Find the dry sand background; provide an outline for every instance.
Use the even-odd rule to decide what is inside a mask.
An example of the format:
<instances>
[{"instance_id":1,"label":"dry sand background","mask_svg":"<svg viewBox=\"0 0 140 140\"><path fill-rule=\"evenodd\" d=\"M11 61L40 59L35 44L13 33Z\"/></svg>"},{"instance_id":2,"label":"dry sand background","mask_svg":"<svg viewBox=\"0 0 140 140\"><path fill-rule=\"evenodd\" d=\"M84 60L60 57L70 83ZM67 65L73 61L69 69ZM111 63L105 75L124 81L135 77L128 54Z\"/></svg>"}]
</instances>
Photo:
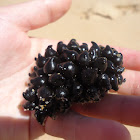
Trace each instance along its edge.
<instances>
[{"instance_id":1,"label":"dry sand background","mask_svg":"<svg viewBox=\"0 0 140 140\"><path fill-rule=\"evenodd\" d=\"M85 0L73 0L73 2L72 6L70 10L63 18L52 24L42 28L30 32L29 35L39 37L43 37L53 39L61 40L65 40L65 39L69 40L72 38L76 38L77 40L81 40L87 42L92 40L100 44L109 44L113 46L118 46L140 50L140 0ZM126 126L130 132L132 136L132 140L140 140L140 128L130 127L131 126ZM11 4L18 3L25 1L26 0L0 0L0 6ZM46 135L39 137L38 140L58 140L58 138L56 138Z\"/></svg>"}]
</instances>

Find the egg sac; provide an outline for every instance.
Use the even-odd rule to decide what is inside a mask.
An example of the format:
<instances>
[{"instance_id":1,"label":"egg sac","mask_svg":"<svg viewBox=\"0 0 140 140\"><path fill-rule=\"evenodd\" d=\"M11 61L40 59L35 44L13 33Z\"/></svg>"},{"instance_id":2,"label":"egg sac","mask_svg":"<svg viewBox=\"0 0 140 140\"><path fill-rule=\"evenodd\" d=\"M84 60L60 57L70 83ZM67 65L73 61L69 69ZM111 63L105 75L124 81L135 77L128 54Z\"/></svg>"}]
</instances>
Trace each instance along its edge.
<instances>
[{"instance_id":1,"label":"egg sac","mask_svg":"<svg viewBox=\"0 0 140 140\"><path fill-rule=\"evenodd\" d=\"M58 114L67 112L70 108L73 103L82 103L82 104L90 102L99 102L103 96L104 97L108 90L113 89L114 91L118 91L119 87L125 80L122 75L125 68L123 66L123 55L119 52L113 48L112 49L109 45L105 46L106 47L97 45L93 40L90 47L85 43L79 45L74 38L68 44L64 44L62 41L58 42L56 52L50 44L46 49L43 57L40 53L35 59L36 65L31 73L29 73L30 81L28 89L23 93L23 97L28 101L23 105L25 111L26 110L35 111L35 116L37 120L40 124L43 124L46 118L50 117L54 119Z\"/></svg>"}]
</instances>

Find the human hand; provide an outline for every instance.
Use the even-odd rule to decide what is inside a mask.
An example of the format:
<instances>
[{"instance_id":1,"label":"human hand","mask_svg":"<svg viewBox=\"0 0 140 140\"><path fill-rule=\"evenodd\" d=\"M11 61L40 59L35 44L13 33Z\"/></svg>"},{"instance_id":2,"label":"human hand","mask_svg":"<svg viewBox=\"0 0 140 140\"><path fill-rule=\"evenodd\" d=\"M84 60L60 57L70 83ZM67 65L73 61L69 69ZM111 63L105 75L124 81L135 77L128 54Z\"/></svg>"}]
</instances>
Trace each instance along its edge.
<instances>
[{"instance_id":1,"label":"human hand","mask_svg":"<svg viewBox=\"0 0 140 140\"><path fill-rule=\"evenodd\" d=\"M130 140L130 136L127 130L124 126L117 122L110 120L115 120L132 125L140 126L140 121L138 120L140 115L139 111L140 101L140 97L134 97L115 95L107 95L100 103L94 104L89 104L85 106L76 106L73 108L82 114L87 115L99 118L112 119L108 120L91 118L72 112L68 114L60 116L54 121L49 118L47 119L46 124L44 128L37 123L33 118L31 114L27 112L26 115L22 113L22 107L19 107L23 98L22 97L22 93L26 88L25 83L28 78L27 74L30 70L34 58L38 52L43 52L48 45L53 44L56 46L56 42L50 40L33 38L28 38L27 33L29 30L37 28L47 24L55 20L65 13L65 12L69 7L71 1L58 0L54 0L50 3L49 0L39 0L37 1L33 1L27 4L9 7L0 9L0 55L1 56L0 63L0 132L0 139L5 140L9 139L16 140L18 139L23 140L33 139L41 135L45 132L55 136L62 137L68 140L88 140L92 139L99 140ZM140 69L139 64L138 58L140 53L135 51L121 50L124 55L124 64L127 69L131 69L135 71L127 70L124 75L128 81L120 88L119 92L122 93L130 94L133 89L138 89L131 93L139 94L139 89L137 88L139 85L138 81L132 84L133 78L136 73L137 77L139 74L138 70ZM126 89L129 84L130 90ZM134 84L134 88L130 86ZM129 104L129 109L126 108ZM139 77L136 78L140 79Z\"/></svg>"}]
</instances>

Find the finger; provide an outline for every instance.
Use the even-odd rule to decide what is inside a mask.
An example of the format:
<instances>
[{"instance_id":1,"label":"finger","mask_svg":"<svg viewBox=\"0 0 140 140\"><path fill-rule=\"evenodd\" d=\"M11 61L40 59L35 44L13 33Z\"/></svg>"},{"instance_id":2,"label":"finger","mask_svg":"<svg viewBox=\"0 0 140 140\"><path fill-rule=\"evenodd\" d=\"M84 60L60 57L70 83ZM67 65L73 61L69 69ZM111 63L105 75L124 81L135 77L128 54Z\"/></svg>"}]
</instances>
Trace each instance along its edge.
<instances>
[{"instance_id":1,"label":"finger","mask_svg":"<svg viewBox=\"0 0 140 140\"><path fill-rule=\"evenodd\" d=\"M0 9L0 19L3 20L3 19L13 23L17 25L22 28L23 28L24 31L27 31L33 29L38 28L45 25L50 23L58 19L63 15L64 15L69 8L71 3L71 0L34 0L32 1L20 4L4 7Z\"/></svg>"},{"instance_id":2,"label":"finger","mask_svg":"<svg viewBox=\"0 0 140 140\"><path fill-rule=\"evenodd\" d=\"M118 93L128 95L135 95L140 96L140 73L139 71L127 70L123 73L123 77L126 78L126 82L122 84L119 88Z\"/></svg>"},{"instance_id":3,"label":"finger","mask_svg":"<svg viewBox=\"0 0 140 140\"><path fill-rule=\"evenodd\" d=\"M56 120L48 119L46 123L45 129L47 133L54 136L61 137L67 140L94 140L92 139L99 140L130 140L130 135L126 128L122 125L119 123L113 121L97 119L93 118L86 117L72 112L68 113L68 114L58 117Z\"/></svg>"},{"instance_id":4,"label":"finger","mask_svg":"<svg viewBox=\"0 0 140 140\"><path fill-rule=\"evenodd\" d=\"M43 126L38 123L34 116L34 111L29 114L31 114L30 118L29 127L29 131L30 135L29 136L29 140L34 140L40 136L46 133L45 132L45 131Z\"/></svg>"},{"instance_id":5,"label":"finger","mask_svg":"<svg viewBox=\"0 0 140 140\"><path fill-rule=\"evenodd\" d=\"M75 110L81 113L82 114L87 115L91 117L103 118L108 119L115 120L121 123L131 125L140 127L140 110L139 112L140 104L140 97L132 96L118 95L114 95L108 94L98 103L94 103L82 105L76 105L72 108Z\"/></svg>"},{"instance_id":6,"label":"finger","mask_svg":"<svg viewBox=\"0 0 140 140\"><path fill-rule=\"evenodd\" d=\"M140 61L139 57L140 55L140 51L136 50L133 50L125 48L115 47L116 49L117 50L123 54L124 66L126 69L134 70L138 70L136 71L140 70Z\"/></svg>"},{"instance_id":7,"label":"finger","mask_svg":"<svg viewBox=\"0 0 140 140\"><path fill-rule=\"evenodd\" d=\"M44 128L44 127L39 124L36 120L33 114L34 113L30 113L33 115L30 116L30 120L28 119L20 119L9 117L5 117L7 116L0 117L0 140L33 140L37 138L45 133Z\"/></svg>"},{"instance_id":8,"label":"finger","mask_svg":"<svg viewBox=\"0 0 140 140\"><path fill-rule=\"evenodd\" d=\"M35 140L33 139L37 138L45 133L43 128L32 116L30 120L26 119L17 119L9 117L0 117L0 140Z\"/></svg>"},{"instance_id":9,"label":"finger","mask_svg":"<svg viewBox=\"0 0 140 140\"><path fill-rule=\"evenodd\" d=\"M28 128L29 120L17 119L9 117L0 117L0 140L28 140L29 138L29 131L28 131L29 129Z\"/></svg>"}]
</instances>

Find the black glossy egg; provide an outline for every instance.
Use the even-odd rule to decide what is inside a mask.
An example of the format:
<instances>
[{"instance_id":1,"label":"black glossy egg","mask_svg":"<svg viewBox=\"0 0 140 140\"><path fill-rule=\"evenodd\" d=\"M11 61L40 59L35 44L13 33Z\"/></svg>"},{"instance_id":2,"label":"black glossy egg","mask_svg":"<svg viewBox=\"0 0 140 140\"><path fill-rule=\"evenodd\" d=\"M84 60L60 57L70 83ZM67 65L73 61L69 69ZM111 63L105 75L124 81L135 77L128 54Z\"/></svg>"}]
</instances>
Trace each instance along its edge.
<instances>
[{"instance_id":1,"label":"black glossy egg","mask_svg":"<svg viewBox=\"0 0 140 140\"><path fill-rule=\"evenodd\" d=\"M68 78L72 79L71 78L75 77L78 71L78 68L77 67L73 62L69 61L68 62L60 63L60 65L58 66L60 73L63 73L61 74L65 76L64 77Z\"/></svg>"},{"instance_id":2,"label":"black glossy egg","mask_svg":"<svg viewBox=\"0 0 140 140\"><path fill-rule=\"evenodd\" d=\"M123 55L121 53L117 53L119 54L113 56L112 62L113 62L115 66L121 66L123 63Z\"/></svg>"},{"instance_id":3,"label":"black glossy egg","mask_svg":"<svg viewBox=\"0 0 140 140\"><path fill-rule=\"evenodd\" d=\"M84 51L78 55L77 59L77 63L81 66L83 67L88 66L90 61L90 57L88 51Z\"/></svg>"},{"instance_id":4,"label":"black glossy egg","mask_svg":"<svg viewBox=\"0 0 140 140\"><path fill-rule=\"evenodd\" d=\"M63 53L61 55L61 59L62 59L66 61L71 61L75 62L77 58L78 54L76 51L72 50L63 50Z\"/></svg>"},{"instance_id":5,"label":"black glossy egg","mask_svg":"<svg viewBox=\"0 0 140 140\"><path fill-rule=\"evenodd\" d=\"M109 90L111 89L111 85L109 76L106 74L102 74L100 75L99 75L98 79L98 83L99 87L102 87L107 89L108 90Z\"/></svg>"},{"instance_id":6,"label":"black glossy egg","mask_svg":"<svg viewBox=\"0 0 140 140\"><path fill-rule=\"evenodd\" d=\"M52 99L54 92L51 90L53 89L51 89L47 86L44 86L40 87L37 91L38 95L37 95L40 100L45 100L43 101L47 100L47 101L51 99Z\"/></svg>"},{"instance_id":7,"label":"black glossy egg","mask_svg":"<svg viewBox=\"0 0 140 140\"><path fill-rule=\"evenodd\" d=\"M57 48L57 52L60 54L62 54L63 50L68 50L66 43L65 45L61 40L59 43L58 41Z\"/></svg>"},{"instance_id":8,"label":"black glossy egg","mask_svg":"<svg viewBox=\"0 0 140 140\"><path fill-rule=\"evenodd\" d=\"M117 75L118 81L118 85L120 85L126 80L122 78L124 77L120 74Z\"/></svg>"},{"instance_id":9,"label":"black glossy egg","mask_svg":"<svg viewBox=\"0 0 140 140\"><path fill-rule=\"evenodd\" d=\"M36 110L35 112L35 116L37 120L40 124L43 124L47 116L47 113L44 111Z\"/></svg>"},{"instance_id":10,"label":"black glossy egg","mask_svg":"<svg viewBox=\"0 0 140 140\"><path fill-rule=\"evenodd\" d=\"M49 77L48 82L55 86L60 86L64 85L65 81L65 77L64 77L59 73L55 73L53 74Z\"/></svg>"},{"instance_id":11,"label":"black glossy egg","mask_svg":"<svg viewBox=\"0 0 140 140\"><path fill-rule=\"evenodd\" d=\"M47 61L48 60L39 53L38 56L38 58L35 58L36 64L38 67L42 68L45 64Z\"/></svg>"},{"instance_id":12,"label":"black glossy egg","mask_svg":"<svg viewBox=\"0 0 140 140\"><path fill-rule=\"evenodd\" d=\"M36 97L36 90L33 88L29 88L24 92L23 93L23 97L27 100L31 102L35 101Z\"/></svg>"},{"instance_id":13,"label":"black glossy egg","mask_svg":"<svg viewBox=\"0 0 140 140\"><path fill-rule=\"evenodd\" d=\"M37 76L35 72L31 72L33 73L29 73L29 75L31 78L35 78Z\"/></svg>"},{"instance_id":14,"label":"black glossy egg","mask_svg":"<svg viewBox=\"0 0 140 140\"><path fill-rule=\"evenodd\" d=\"M57 88L55 92L56 96L55 98L58 100L64 101L68 99L69 92L67 88L63 87L58 87L60 88Z\"/></svg>"},{"instance_id":15,"label":"black glossy egg","mask_svg":"<svg viewBox=\"0 0 140 140\"><path fill-rule=\"evenodd\" d=\"M29 102L26 102L23 106L25 110L34 110L36 106L37 105L33 102L27 101Z\"/></svg>"},{"instance_id":16,"label":"black glossy egg","mask_svg":"<svg viewBox=\"0 0 140 140\"><path fill-rule=\"evenodd\" d=\"M78 52L80 52L79 44L77 43L75 39L72 39L68 44L67 48L70 50L74 50Z\"/></svg>"},{"instance_id":17,"label":"black glossy egg","mask_svg":"<svg viewBox=\"0 0 140 140\"><path fill-rule=\"evenodd\" d=\"M43 72L43 68L40 68L34 67L34 70L37 76L41 76L45 75L44 70Z\"/></svg>"},{"instance_id":18,"label":"black glossy egg","mask_svg":"<svg viewBox=\"0 0 140 140\"><path fill-rule=\"evenodd\" d=\"M110 82L113 90L118 91L119 87L118 89L118 80L116 76L115 75L111 75L110 78Z\"/></svg>"},{"instance_id":19,"label":"black glossy egg","mask_svg":"<svg viewBox=\"0 0 140 140\"><path fill-rule=\"evenodd\" d=\"M117 74L122 74L120 73L124 72L125 68L120 66L117 66L116 68Z\"/></svg>"},{"instance_id":20,"label":"black glossy egg","mask_svg":"<svg viewBox=\"0 0 140 140\"><path fill-rule=\"evenodd\" d=\"M45 52L45 56L46 58L54 56L57 56L57 52L52 48L52 45L49 45L46 50Z\"/></svg>"},{"instance_id":21,"label":"black glossy egg","mask_svg":"<svg viewBox=\"0 0 140 140\"><path fill-rule=\"evenodd\" d=\"M111 48L113 52L113 56L115 56L119 53L118 52L115 48Z\"/></svg>"},{"instance_id":22,"label":"black glossy egg","mask_svg":"<svg viewBox=\"0 0 140 140\"><path fill-rule=\"evenodd\" d=\"M102 56L108 58L106 59L112 60L113 56L113 52L110 46L108 44L102 51Z\"/></svg>"},{"instance_id":23,"label":"black glossy egg","mask_svg":"<svg viewBox=\"0 0 140 140\"><path fill-rule=\"evenodd\" d=\"M40 87L44 85L45 85L47 79L46 78L46 77L41 76L43 77L39 76L41 77L37 77L35 78L30 80L31 84L35 86L36 87Z\"/></svg>"},{"instance_id":24,"label":"black glossy egg","mask_svg":"<svg viewBox=\"0 0 140 140\"><path fill-rule=\"evenodd\" d=\"M88 45L86 43L82 43L82 45L80 45L80 50L81 52L86 51L88 51Z\"/></svg>"},{"instance_id":25,"label":"black glossy egg","mask_svg":"<svg viewBox=\"0 0 140 140\"><path fill-rule=\"evenodd\" d=\"M89 50L89 54L91 58L92 62L93 61L98 57L100 57L101 51L100 47L94 42L92 40L91 44L92 42L92 45L90 49Z\"/></svg>"},{"instance_id":26,"label":"black glossy egg","mask_svg":"<svg viewBox=\"0 0 140 140\"><path fill-rule=\"evenodd\" d=\"M107 62L107 68L106 72L107 74L111 73L115 73L116 75L117 71L116 68L113 62L109 60Z\"/></svg>"},{"instance_id":27,"label":"black glossy egg","mask_svg":"<svg viewBox=\"0 0 140 140\"><path fill-rule=\"evenodd\" d=\"M96 43L92 41L92 43L91 41L92 45L89 51L89 52L95 50L95 51L99 57L100 55L100 48Z\"/></svg>"},{"instance_id":28,"label":"black glossy egg","mask_svg":"<svg viewBox=\"0 0 140 140\"><path fill-rule=\"evenodd\" d=\"M107 62L107 58L103 57L98 57L100 58L97 58L93 64L94 67L99 69L98 70L100 73L104 73L102 72L106 71L108 65Z\"/></svg>"},{"instance_id":29,"label":"black glossy egg","mask_svg":"<svg viewBox=\"0 0 140 140\"><path fill-rule=\"evenodd\" d=\"M49 58L49 59L45 65L44 64L43 70L45 74L51 74L56 71L57 67L57 65L55 57L53 57Z\"/></svg>"},{"instance_id":30,"label":"black glossy egg","mask_svg":"<svg viewBox=\"0 0 140 140\"><path fill-rule=\"evenodd\" d=\"M100 52L102 56L102 52L104 50L104 46L100 45L99 46L100 50L101 52Z\"/></svg>"}]
</instances>

